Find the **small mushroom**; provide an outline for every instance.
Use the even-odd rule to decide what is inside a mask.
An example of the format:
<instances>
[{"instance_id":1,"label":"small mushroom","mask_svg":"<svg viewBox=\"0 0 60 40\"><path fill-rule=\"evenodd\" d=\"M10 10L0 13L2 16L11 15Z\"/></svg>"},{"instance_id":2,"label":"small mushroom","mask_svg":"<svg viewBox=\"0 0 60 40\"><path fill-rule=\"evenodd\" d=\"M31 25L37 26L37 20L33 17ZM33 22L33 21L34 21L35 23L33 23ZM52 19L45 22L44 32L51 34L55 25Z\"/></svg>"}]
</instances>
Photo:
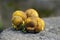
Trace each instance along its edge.
<instances>
[{"instance_id":1,"label":"small mushroom","mask_svg":"<svg viewBox=\"0 0 60 40\"><path fill-rule=\"evenodd\" d=\"M14 25L18 25L23 22L23 19L19 16L16 16L12 17L12 22Z\"/></svg>"},{"instance_id":2,"label":"small mushroom","mask_svg":"<svg viewBox=\"0 0 60 40\"><path fill-rule=\"evenodd\" d=\"M13 12L12 16L12 20L13 28L15 28L17 30L21 28L22 26L20 25L24 24L25 19L27 18L26 14L22 11L16 10L18 11Z\"/></svg>"},{"instance_id":3,"label":"small mushroom","mask_svg":"<svg viewBox=\"0 0 60 40\"><path fill-rule=\"evenodd\" d=\"M37 25L35 29L35 32L39 32L44 30L45 24L43 19L39 18L37 18Z\"/></svg>"},{"instance_id":4,"label":"small mushroom","mask_svg":"<svg viewBox=\"0 0 60 40\"><path fill-rule=\"evenodd\" d=\"M34 30L36 25L36 20L35 22L34 18L30 17L26 19L25 22L25 27L26 31L33 31Z\"/></svg>"},{"instance_id":5,"label":"small mushroom","mask_svg":"<svg viewBox=\"0 0 60 40\"><path fill-rule=\"evenodd\" d=\"M38 12L34 9L27 9L25 12L28 18L29 17L39 17Z\"/></svg>"},{"instance_id":6,"label":"small mushroom","mask_svg":"<svg viewBox=\"0 0 60 40\"><path fill-rule=\"evenodd\" d=\"M14 12L13 11L12 17L16 16L20 16L24 21L27 17L26 14L22 11L18 10Z\"/></svg>"},{"instance_id":7,"label":"small mushroom","mask_svg":"<svg viewBox=\"0 0 60 40\"><path fill-rule=\"evenodd\" d=\"M26 19L25 22L25 29L28 31L40 32L40 31L44 30L44 26L45 26L44 22L41 18L37 17L36 18L32 17L30 17Z\"/></svg>"},{"instance_id":8,"label":"small mushroom","mask_svg":"<svg viewBox=\"0 0 60 40\"><path fill-rule=\"evenodd\" d=\"M23 24L23 21L21 17L19 16L14 16L12 19L13 28L17 29L16 30L20 29L20 25Z\"/></svg>"}]
</instances>

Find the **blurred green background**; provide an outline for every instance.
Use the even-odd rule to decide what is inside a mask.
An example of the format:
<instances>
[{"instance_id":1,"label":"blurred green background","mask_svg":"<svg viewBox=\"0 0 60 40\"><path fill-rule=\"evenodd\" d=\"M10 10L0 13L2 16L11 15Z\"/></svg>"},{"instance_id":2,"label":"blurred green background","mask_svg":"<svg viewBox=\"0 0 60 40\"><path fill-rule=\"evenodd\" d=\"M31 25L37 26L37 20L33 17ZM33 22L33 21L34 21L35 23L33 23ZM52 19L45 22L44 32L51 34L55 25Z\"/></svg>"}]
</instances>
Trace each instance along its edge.
<instances>
[{"instance_id":1,"label":"blurred green background","mask_svg":"<svg viewBox=\"0 0 60 40\"><path fill-rule=\"evenodd\" d=\"M37 10L39 14L39 16L43 18L48 17L55 17L60 16L60 1L58 0L0 0L0 29L3 27L5 29L11 26L11 17L12 13L16 10L23 10L24 11L29 8L33 8Z\"/></svg>"}]
</instances>

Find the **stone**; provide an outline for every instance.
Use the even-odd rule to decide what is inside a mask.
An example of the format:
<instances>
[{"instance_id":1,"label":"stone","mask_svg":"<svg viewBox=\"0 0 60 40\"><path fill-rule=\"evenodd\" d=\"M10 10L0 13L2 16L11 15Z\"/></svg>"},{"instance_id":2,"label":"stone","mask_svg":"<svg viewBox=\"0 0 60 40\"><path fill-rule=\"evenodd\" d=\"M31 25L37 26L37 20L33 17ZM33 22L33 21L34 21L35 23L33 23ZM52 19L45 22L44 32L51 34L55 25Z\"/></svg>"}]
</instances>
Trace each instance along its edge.
<instances>
[{"instance_id":1,"label":"stone","mask_svg":"<svg viewBox=\"0 0 60 40\"><path fill-rule=\"evenodd\" d=\"M53 17L49 18L43 18L45 22L46 26L45 24L45 29L44 30L40 32L35 34L33 33L24 33L20 31L17 31L11 29L13 28L9 28L5 30L1 33L1 35L0 39L3 40L60 40L60 23L59 25L60 21L60 17Z\"/></svg>"}]
</instances>

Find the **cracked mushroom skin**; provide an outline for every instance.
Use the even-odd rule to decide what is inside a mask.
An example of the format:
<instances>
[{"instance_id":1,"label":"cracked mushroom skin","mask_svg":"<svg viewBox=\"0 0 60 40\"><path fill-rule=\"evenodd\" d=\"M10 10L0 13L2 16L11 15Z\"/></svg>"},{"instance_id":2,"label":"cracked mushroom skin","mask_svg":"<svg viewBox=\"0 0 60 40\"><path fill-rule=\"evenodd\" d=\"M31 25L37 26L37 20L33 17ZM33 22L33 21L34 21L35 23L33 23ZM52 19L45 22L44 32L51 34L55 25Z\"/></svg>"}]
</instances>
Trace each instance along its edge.
<instances>
[{"instance_id":1,"label":"cracked mushroom skin","mask_svg":"<svg viewBox=\"0 0 60 40\"><path fill-rule=\"evenodd\" d=\"M12 22L14 25L18 25L24 20L19 16L15 16L13 17L12 18Z\"/></svg>"},{"instance_id":2,"label":"cracked mushroom skin","mask_svg":"<svg viewBox=\"0 0 60 40\"><path fill-rule=\"evenodd\" d=\"M37 18L37 25L35 29L35 32L39 32L44 30L45 24L44 20L40 18Z\"/></svg>"},{"instance_id":3,"label":"cracked mushroom skin","mask_svg":"<svg viewBox=\"0 0 60 40\"><path fill-rule=\"evenodd\" d=\"M36 26L36 24L35 20L31 17L30 17L26 19L25 22L25 27L26 31L29 31L27 32L32 31L33 31L35 26Z\"/></svg>"},{"instance_id":4,"label":"cracked mushroom skin","mask_svg":"<svg viewBox=\"0 0 60 40\"><path fill-rule=\"evenodd\" d=\"M27 31L32 31L36 33L41 31L44 30L44 21L40 18L34 18L30 17L26 19L25 22L25 27Z\"/></svg>"},{"instance_id":5,"label":"cracked mushroom skin","mask_svg":"<svg viewBox=\"0 0 60 40\"><path fill-rule=\"evenodd\" d=\"M20 28L19 24L20 25L23 24L23 19L19 16L15 16L13 17L12 18L12 22L13 28L16 28L14 29L19 30Z\"/></svg>"},{"instance_id":6,"label":"cracked mushroom skin","mask_svg":"<svg viewBox=\"0 0 60 40\"><path fill-rule=\"evenodd\" d=\"M39 17L38 12L34 9L27 9L25 12L28 18L29 17Z\"/></svg>"},{"instance_id":7,"label":"cracked mushroom skin","mask_svg":"<svg viewBox=\"0 0 60 40\"><path fill-rule=\"evenodd\" d=\"M13 11L12 17L16 16L20 16L24 21L27 17L26 14L22 11L18 10L14 12Z\"/></svg>"},{"instance_id":8,"label":"cracked mushroom skin","mask_svg":"<svg viewBox=\"0 0 60 40\"><path fill-rule=\"evenodd\" d=\"M14 12L13 11L12 18L12 22L13 28L17 30L21 29L21 26L24 26L24 22L27 17L25 13L22 11L18 10Z\"/></svg>"}]
</instances>

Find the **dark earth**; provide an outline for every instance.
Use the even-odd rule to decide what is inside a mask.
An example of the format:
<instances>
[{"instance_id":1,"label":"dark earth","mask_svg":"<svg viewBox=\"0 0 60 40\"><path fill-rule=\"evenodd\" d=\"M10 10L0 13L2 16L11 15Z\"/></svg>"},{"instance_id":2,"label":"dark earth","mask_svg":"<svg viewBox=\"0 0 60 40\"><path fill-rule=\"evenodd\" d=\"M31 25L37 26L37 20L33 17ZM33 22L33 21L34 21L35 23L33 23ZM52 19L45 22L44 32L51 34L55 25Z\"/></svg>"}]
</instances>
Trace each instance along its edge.
<instances>
[{"instance_id":1,"label":"dark earth","mask_svg":"<svg viewBox=\"0 0 60 40\"><path fill-rule=\"evenodd\" d=\"M23 33L20 31L14 31L10 28L7 29L3 31L0 35L0 40L60 40L60 17L51 17L47 18L43 18L45 22L46 26L45 24L45 29L44 30L40 32L35 34L31 33Z\"/></svg>"}]
</instances>

